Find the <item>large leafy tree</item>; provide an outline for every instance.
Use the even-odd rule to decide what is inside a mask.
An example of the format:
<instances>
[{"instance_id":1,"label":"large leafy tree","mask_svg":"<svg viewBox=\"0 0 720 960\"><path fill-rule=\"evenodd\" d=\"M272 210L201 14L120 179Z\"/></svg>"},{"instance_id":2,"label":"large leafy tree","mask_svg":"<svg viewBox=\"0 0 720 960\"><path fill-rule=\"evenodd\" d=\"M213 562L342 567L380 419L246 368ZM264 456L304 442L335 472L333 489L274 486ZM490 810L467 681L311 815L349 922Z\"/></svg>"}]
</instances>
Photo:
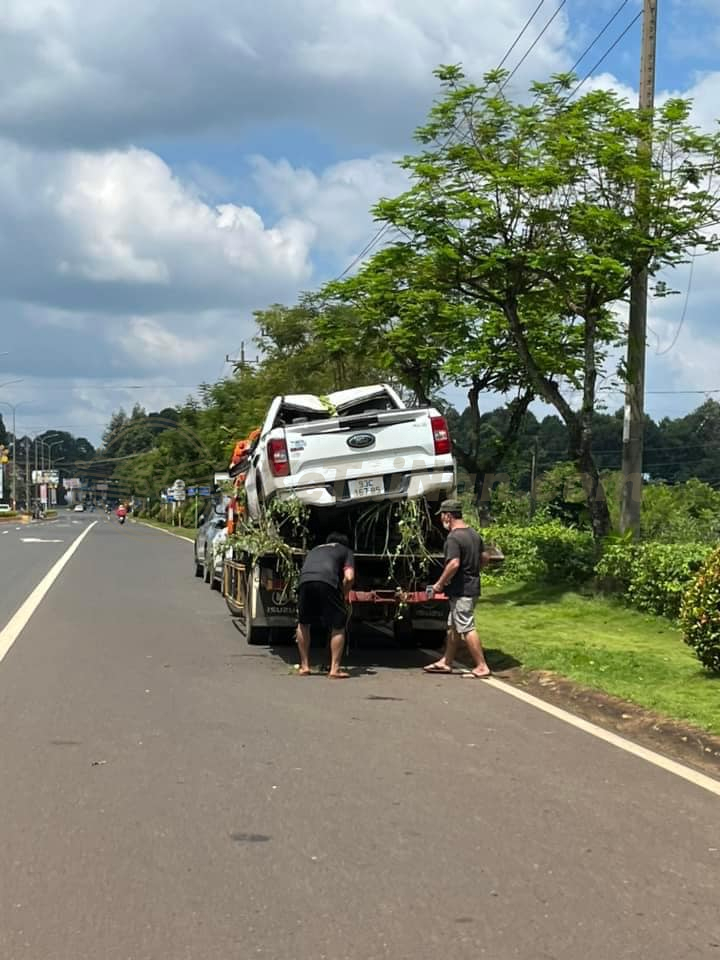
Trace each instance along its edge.
<instances>
[{"instance_id":1,"label":"large leafy tree","mask_svg":"<svg viewBox=\"0 0 720 960\"><path fill-rule=\"evenodd\" d=\"M593 423L598 385L611 347L620 344L625 332L614 307L627 296L633 271L645 264L652 275L683 260L689 247L716 245L706 228L717 220L718 199L710 187L720 156L720 139L697 131L688 121L689 103L671 99L650 119L611 91L594 91L574 100L570 95L574 78L565 75L532 87L528 101L512 102L502 94L503 72L488 73L481 85L468 84L457 66L438 70L444 93L417 134L422 151L401 161L413 184L402 196L378 203L374 215L402 232L404 238L396 252L408 262L430 257L437 275L451 282L453 293L474 309L475 322L448 369L488 384L501 375L554 407L568 431L570 454L581 473L595 534L608 533L610 517L593 451ZM356 279L372 292L376 280L373 264ZM641 162L641 145L649 140L652 122L653 163ZM435 334L423 319L414 331L415 338L427 340Z\"/></svg>"}]
</instances>

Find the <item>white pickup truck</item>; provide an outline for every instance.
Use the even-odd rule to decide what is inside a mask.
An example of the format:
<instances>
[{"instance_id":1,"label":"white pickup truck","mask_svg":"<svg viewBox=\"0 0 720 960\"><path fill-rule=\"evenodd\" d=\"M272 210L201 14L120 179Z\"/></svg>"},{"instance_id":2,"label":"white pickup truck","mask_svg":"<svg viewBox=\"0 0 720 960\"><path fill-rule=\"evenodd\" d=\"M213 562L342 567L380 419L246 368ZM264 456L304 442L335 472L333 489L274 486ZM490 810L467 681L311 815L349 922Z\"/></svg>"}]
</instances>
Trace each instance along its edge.
<instances>
[{"instance_id":1,"label":"white pickup truck","mask_svg":"<svg viewBox=\"0 0 720 960\"><path fill-rule=\"evenodd\" d=\"M262 504L275 496L283 498L296 497L306 504L315 507L348 506L357 501L388 500L421 497L436 503L451 494L455 486L455 467L450 436L445 418L435 408L408 408L391 386L380 384L337 392L323 398L310 395L288 395L276 397L270 408L258 440L247 461L245 485L249 515L256 518L262 510Z\"/></svg>"}]
</instances>

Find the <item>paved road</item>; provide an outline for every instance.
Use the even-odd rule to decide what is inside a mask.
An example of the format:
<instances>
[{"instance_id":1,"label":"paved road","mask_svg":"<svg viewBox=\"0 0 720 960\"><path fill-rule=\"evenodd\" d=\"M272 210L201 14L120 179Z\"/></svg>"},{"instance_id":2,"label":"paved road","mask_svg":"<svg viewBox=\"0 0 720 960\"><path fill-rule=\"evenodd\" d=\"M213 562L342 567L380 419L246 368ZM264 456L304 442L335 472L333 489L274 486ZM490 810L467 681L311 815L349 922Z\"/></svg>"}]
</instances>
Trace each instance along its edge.
<instances>
[{"instance_id":1,"label":"paved road","mask_svg":"<svg viewBox=\"0 0 720 960\"><path fill-rule=\"evenodd\" d=\"M67 511L61 511L58 521L7 522L0 523L0 629L5 624L18 605L18 598L23 599L42 578L58 558L87 525L85 518L93 515L78 514L74 515Z\"/></svg>"},{"instance_id":2,"label":"paved road","mask_svg":"<svg viewBox=\"0 0 720 960\"><path fill-rule=\"evenodd\" d=\"M358 677L343 683L293 676L281 654L245 647L217 595L191 576L190 546L163 533L100 521L81 545L0 667L0 863L0 956L5 960L306 960L436 960L443 957L537 960L684 960L720 957L720 911L716 908L720 859L720 814L718 798L479 683L419 675L420 654L357 653Z\"/></svg>"}]
</instances>

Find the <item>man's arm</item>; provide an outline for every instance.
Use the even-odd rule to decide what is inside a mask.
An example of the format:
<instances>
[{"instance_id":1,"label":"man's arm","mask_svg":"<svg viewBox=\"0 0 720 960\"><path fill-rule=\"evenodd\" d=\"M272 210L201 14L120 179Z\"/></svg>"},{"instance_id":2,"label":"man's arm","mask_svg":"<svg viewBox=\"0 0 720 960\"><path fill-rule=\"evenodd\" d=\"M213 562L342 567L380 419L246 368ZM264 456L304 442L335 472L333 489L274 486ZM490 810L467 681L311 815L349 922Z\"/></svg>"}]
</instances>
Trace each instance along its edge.
<instances>
[{"instance_id":1,"label":"man's arm","mask_svg":"<svg viewBox=\"0 0 720 960\"><path fill-rule=\"evenodd\" d=\"M446 564L439 578L433 587L434 592L441 593L445 587L453 578L460 567L460 558L450 558Z\"/></svg>"},{"instance_id":2,"label":"man's arm","mask_svg":"<svg viewBox=\"0 0 720 960\"><path fill-rule=\"evenodd\" d=\"M342 591L346 601L354 583L355 576L354 563L354 555L352 551L347 549L343 569Z\"/></svg>"}]
</instances>

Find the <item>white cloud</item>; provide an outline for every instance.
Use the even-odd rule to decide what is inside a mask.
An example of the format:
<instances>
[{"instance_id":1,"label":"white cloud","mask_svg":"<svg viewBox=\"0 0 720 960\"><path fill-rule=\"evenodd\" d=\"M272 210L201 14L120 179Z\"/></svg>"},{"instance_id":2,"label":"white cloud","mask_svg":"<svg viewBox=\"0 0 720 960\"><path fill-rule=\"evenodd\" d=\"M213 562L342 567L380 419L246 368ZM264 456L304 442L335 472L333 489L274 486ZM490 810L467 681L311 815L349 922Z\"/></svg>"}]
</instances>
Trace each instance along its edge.
<instances>
[{"instance_id":1,"label":"white cloud","mask_svg":"<svg viewBox=\"0 0 720 960\"><path fill-rule=\"evenodd\" d=\"M372 228L371 208L382 197L393 197L408 188L407 174L397 165L393 156L384 154L338 163L317 174L305 168L295 168L286 160L272 162L262 157L252 157L255 184L260 192L283 216L311 223L316 230L314 249L348 255L364 245Z\"/></svg>"},{"instance_id":2,"label":"white cloud","mask_svg":"<svg viewBox=\"0 0 720 960\"><path fill-rule=\"evenodd\" d=\"M0 32L0 132L22 141L50 145L100 146L135 141L146 136L185 135L211 130L238 130L252 123L277 121L306 122L356 144L403 143L437 89L430 71L440 63L463 62L473 77L494 66L510 44L535 6L535 0L489 0L480 11L475 0L329 0L277 0L269 5L247 0L211 0L204 4L157 0L108 0L90 4L80 0L5 0ZM565 66L566 21L561 14L545 34L518 76L526 78Z\"/></svg>"},{"instance_id":3,"label":"white cloud","mask_svg":"<svg viewBox=\"0 0 720 960\"><path fill-rule=\"evenodd\" d=\"M227 203L211 207L179 180L155 153L135 148L97 153L78 152L40 154L5 143L0 154L0 278L5 296L68 309L96 309L113 312L142 309L153 312L197 305L198 309L233 305L248 310L269 297L286 296L310 278L310 255L313 227L289 216L267 226L253 208Z\"/></svg>"}]
</instances>

